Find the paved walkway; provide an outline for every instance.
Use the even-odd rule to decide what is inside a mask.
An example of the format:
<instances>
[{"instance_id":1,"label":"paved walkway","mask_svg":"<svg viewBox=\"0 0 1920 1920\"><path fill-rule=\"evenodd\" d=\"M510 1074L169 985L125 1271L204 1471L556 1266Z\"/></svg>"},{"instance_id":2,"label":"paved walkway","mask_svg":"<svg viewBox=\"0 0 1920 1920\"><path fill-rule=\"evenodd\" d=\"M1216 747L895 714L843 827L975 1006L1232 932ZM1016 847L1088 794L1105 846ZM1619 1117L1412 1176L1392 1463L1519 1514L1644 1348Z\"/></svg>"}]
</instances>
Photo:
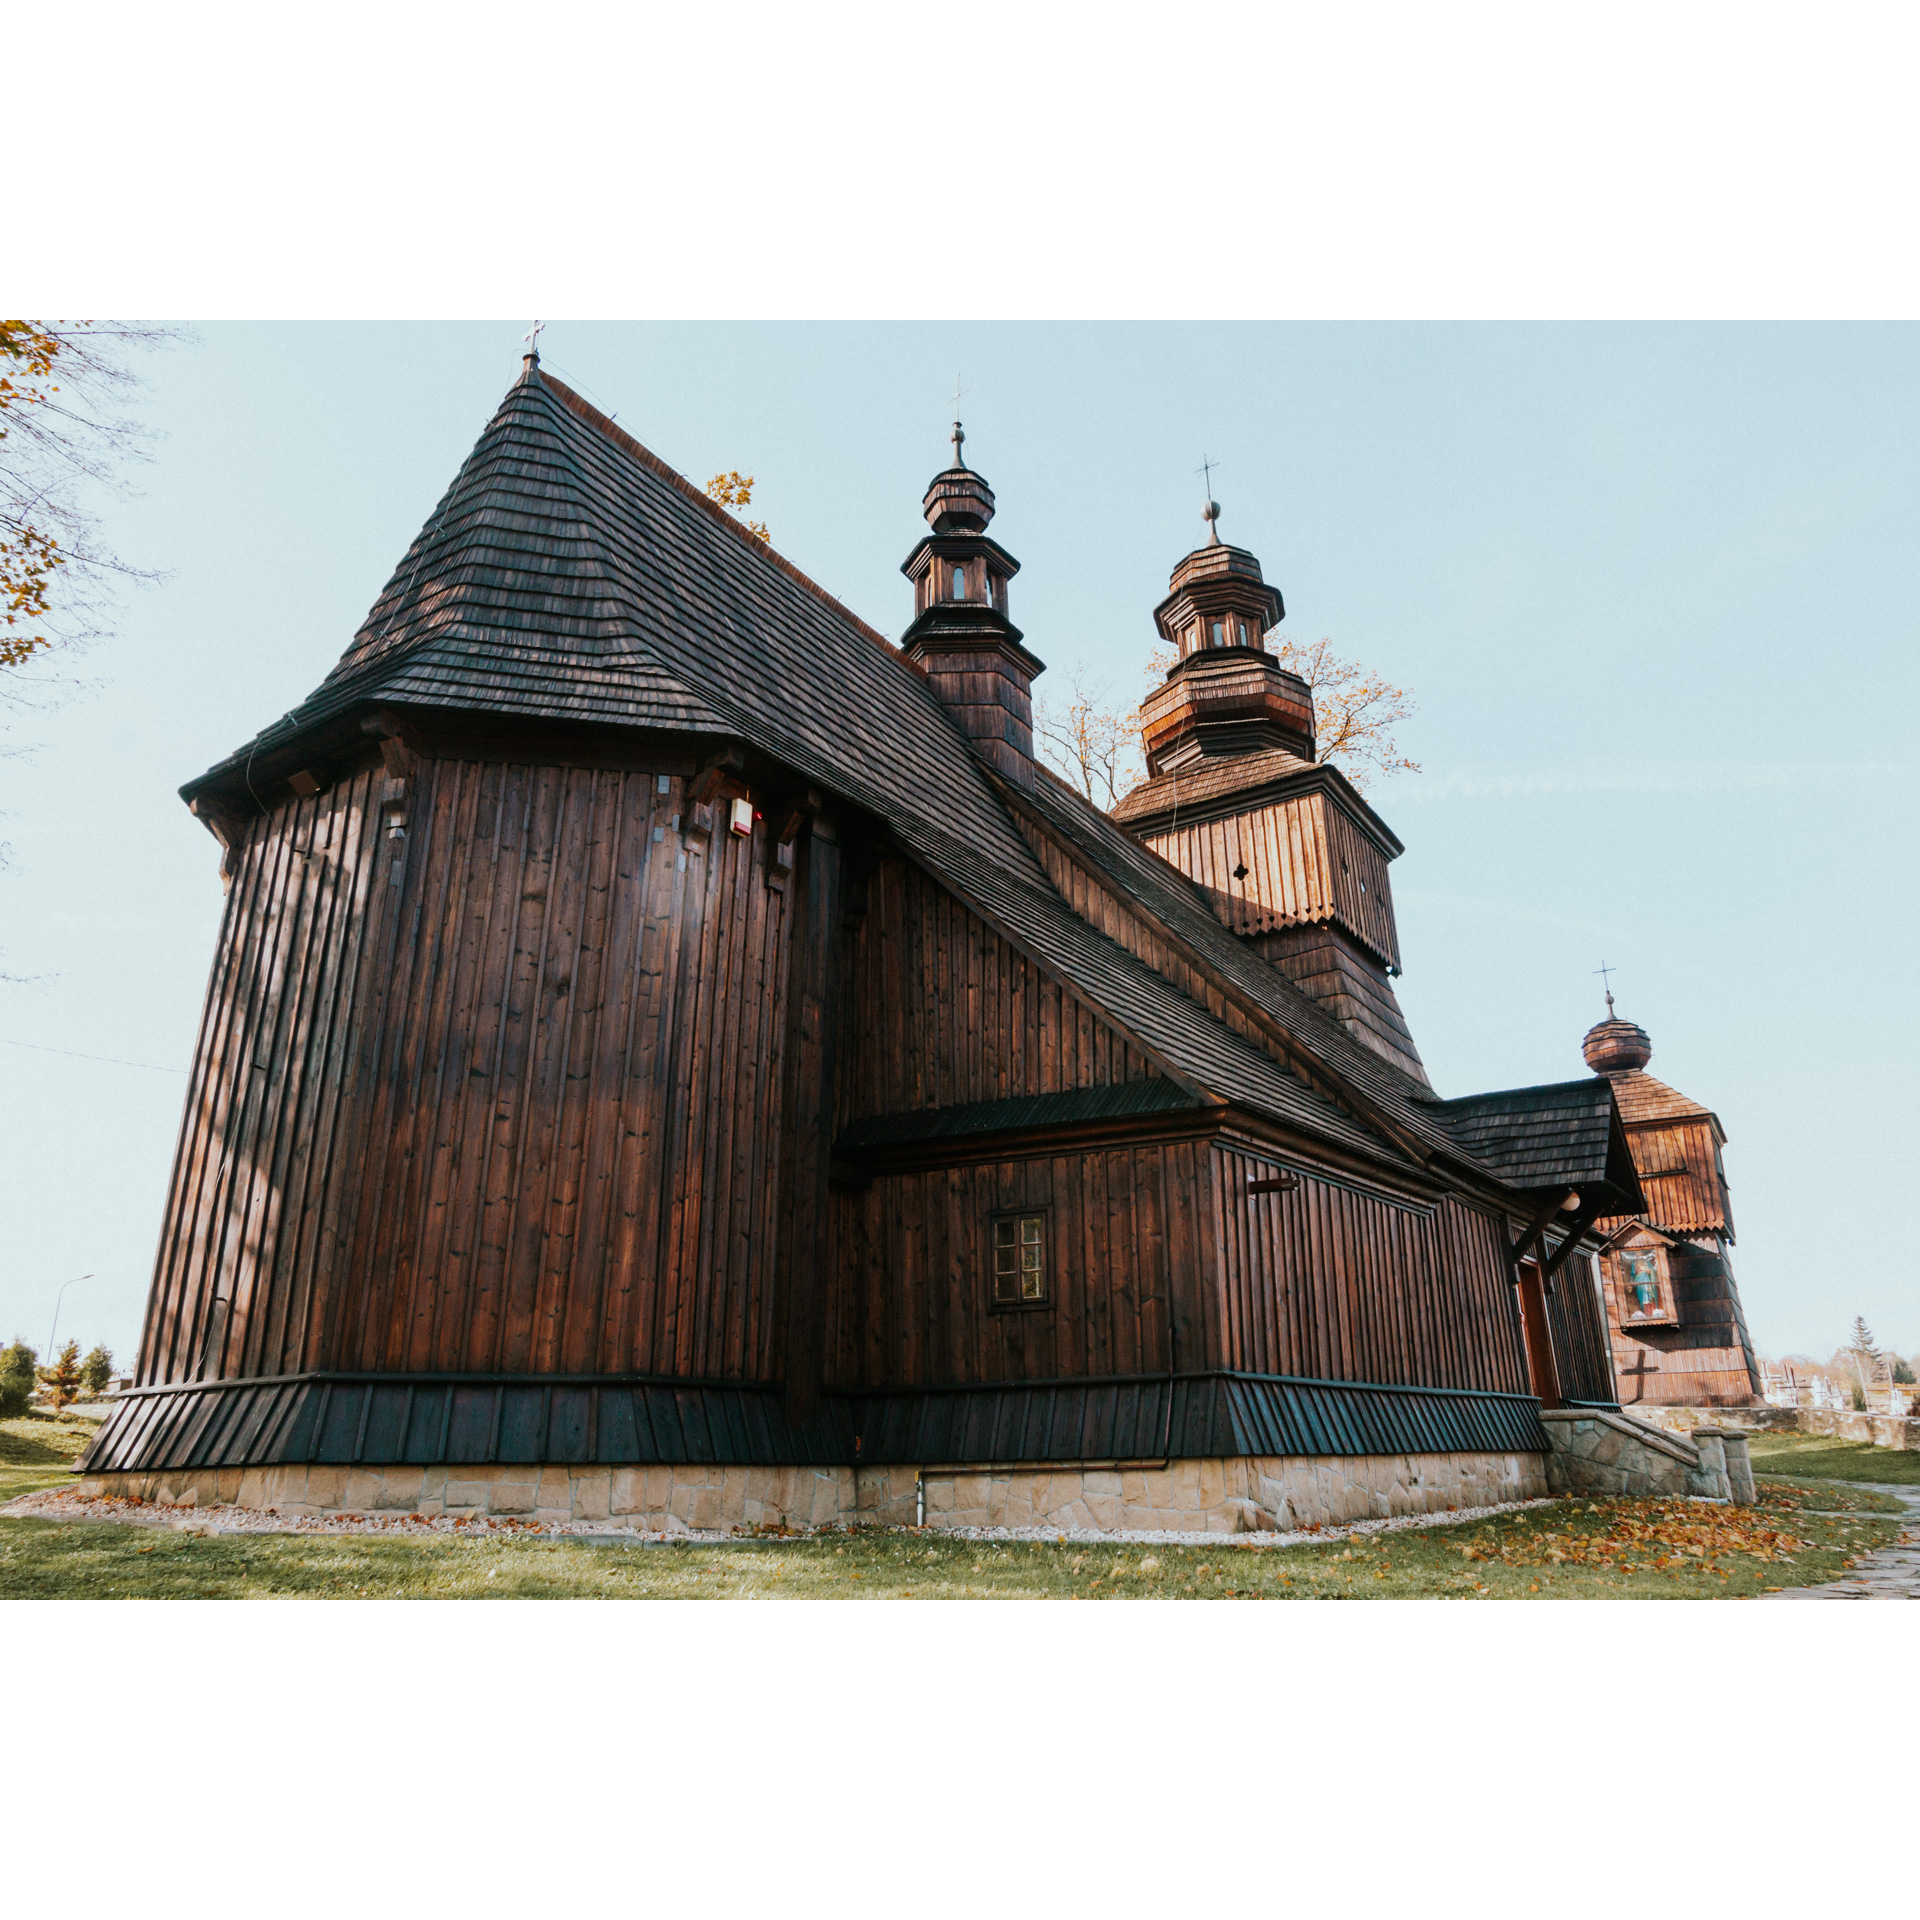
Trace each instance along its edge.
<instances>
[{"instance_id":1,"label":"paved walkway","mask_svg":"<svg viewBox=\"0 0 1920 1920\"><path fill-rule=\"evenodd\" d=\"M1906 1520L1893 1545L1861 1556L1850 1573L1831 1583L1760 1596L1768 1600L1920 1600L1920 1492L1911 1487L1880 1485L1868 1489L1897 1497L1906 1509Z\"/></svg>"}]
</instances>

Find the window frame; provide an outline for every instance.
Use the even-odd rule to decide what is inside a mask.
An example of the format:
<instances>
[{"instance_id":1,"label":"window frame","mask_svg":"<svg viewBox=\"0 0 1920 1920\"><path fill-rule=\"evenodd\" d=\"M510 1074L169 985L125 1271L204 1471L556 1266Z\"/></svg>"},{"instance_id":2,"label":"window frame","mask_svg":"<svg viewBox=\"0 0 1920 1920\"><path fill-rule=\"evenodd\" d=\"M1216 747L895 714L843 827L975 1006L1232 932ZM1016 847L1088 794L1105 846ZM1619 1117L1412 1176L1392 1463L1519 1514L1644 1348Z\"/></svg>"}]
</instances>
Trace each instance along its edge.
<instances>
[{"instance_id":1,"label":"window frame","mask_svg":"<svg viewBox=\"0 0 1920 1920\"><path fill-rule=\"evenodd\" d=\"M1013 1313L1051 1310L1055 1305L1050 1206L1041 1206L995 1209L989 1216L989 1232L986 1251L987 1304L990 1313ZM1016 1253L1027 1243L1021 1238L1020 1223L1031 1220L1039 1222L1040 1278L1040 1297L1003 1300L998 1297L1000 1230L1002 1223L1014 1224L1013 1248ZM1013 1277L1017 1284L1021 1278L1021 1267L1015 1266Z\"/></svg>"}]
</instances>

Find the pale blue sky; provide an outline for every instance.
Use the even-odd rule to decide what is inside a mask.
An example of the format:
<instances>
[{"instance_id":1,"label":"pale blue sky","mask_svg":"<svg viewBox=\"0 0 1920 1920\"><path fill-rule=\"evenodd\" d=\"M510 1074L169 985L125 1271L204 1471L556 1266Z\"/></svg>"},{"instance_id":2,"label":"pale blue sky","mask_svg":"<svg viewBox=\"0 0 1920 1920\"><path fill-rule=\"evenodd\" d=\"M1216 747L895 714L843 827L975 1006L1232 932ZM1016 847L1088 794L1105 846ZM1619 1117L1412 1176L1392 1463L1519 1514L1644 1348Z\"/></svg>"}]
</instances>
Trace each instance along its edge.
<instances>
[{"instance_id":1,"label":"pale blue sky","mask_svg":"<svg viewBox=\"0 0 1920 1920\"><path fill-rule=\"evenodd\" d=\"M1912 1197L1914 1019L1903 974L1914 931L1913 532L1920 507L1920 332L1875 325L594 325L550 322L546 361L692 478L739 466L780 550L886 633L905 625L919 494L946 454L947 398L960 369L971 458L997 490L996 534L1022 561L1012 612L1059 678L1081 660L1135 694L1170 565L1201 536L1199 457L1215 458L1224 537L1254 550L1287 599L1289 632L1332 641L1415 690L1405 745L1424 768L1370 795L1408 846L1393 875L1407 969L1399 991L1436 1085L1446 1094L1574 1077L1607 959L1623 1011L1653 1034L1652 1072L1721 1112L1741 1239L1735 1258L1755 1338L1764 1350L1828 1352L1862 1311L1887 1343L1920 1348L1920 1299L1904 1216ZM112 508L111 533L129 557L173 570L165 586L128 598L118 638L87 659L94 687L6 736L31 753L0 762L0 969L35 981L0 987L0 1039L176 1067L188 1060L221 899L215 848L173 789L303 696L329 667L518 370L520 323L214 326L152 365L148 412L166 436L141 498ZM178 1120L181 1077L1 1045L0 1336L44 1342L58 1283L73 1274L62 1329L132 1356Z\"/></svg>"}]
</instances>

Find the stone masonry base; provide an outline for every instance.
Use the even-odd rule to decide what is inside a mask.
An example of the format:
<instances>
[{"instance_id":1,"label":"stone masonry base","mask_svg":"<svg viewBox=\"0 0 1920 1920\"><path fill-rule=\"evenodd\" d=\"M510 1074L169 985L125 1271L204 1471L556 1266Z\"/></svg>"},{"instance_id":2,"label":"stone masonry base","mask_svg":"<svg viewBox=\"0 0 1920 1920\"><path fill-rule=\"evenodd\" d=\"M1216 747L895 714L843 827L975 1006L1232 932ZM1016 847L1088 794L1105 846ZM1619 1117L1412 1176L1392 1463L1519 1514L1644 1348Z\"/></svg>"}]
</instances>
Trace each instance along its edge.
<instances>
[{"instance_id":1,"label":"stone masonry base","mask_svg":"<svg viewBox=\"0 0 1920 1920\"><path fill-rule=\"evenodd\" d=\"M540 1523L592 1523L668 1532L776 1525L915 1524L917 1506L916 1467L782 1467L699 1465L621 1468L496 1464L466 1467L290 1467L90 1475L76 1482L81 1495L131 1497L168 1504L231 1504L301 1516L390 1513L521 1518ZM994 1526L1225 1532L1286 1528L1485 1506L1545 1496L1549 1488L1540 1454L1458 1454L1401 1456L1249 1457L1174 1461L1169 1467L928 1468L923 1472L926 1524L937 1527Z\"/></svg>"},{"instance_id":2,"label":"stone masonry base","mask_svg":"<svg viewBox=\"0 0 1920 1920\"><path fill-rule=\"evenodd\" d=\"M1651 1498L1705 1498L1752 1505L1756 1494L1746 1433L1702 1424L1683 1434L1663 1430L1632 1414L1590 1409L1543 1410L1541 1420L1553 1448L1546 1460L1547 1477L1554 1493Z\"/></svg>"}]
</instances>

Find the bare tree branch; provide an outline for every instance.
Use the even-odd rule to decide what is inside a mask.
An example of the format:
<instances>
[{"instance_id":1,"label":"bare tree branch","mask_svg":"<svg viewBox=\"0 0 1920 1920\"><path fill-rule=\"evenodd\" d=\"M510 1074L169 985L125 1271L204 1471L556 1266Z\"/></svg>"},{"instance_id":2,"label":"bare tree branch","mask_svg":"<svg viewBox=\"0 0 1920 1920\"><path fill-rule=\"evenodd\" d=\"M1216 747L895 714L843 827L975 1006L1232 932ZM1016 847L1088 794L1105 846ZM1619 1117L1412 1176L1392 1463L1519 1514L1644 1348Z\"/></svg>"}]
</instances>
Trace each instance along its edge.
<instances>
[{"instance_id":1,"label":"bare tree branch","mask_svg":"<svg viewBox=\"0 0 1920 1920\"><path fill-rule=\"evenodd\" d=\"M1039 695L1034 704L1034 735L1043 758L1100 809L1108 812L1144 774L1137 715L1120 707L1104 684L1090 681L1085 667L1076 666L1069 679L1064 703Z\"/></svg>"},{"instance_id":2,"label":"bare tree branch","mask_svg":"<svg viewBox=\"0 0 1920 1920\"><path fill-rule=\"evenodd\" d=\"M50 656L74 654L109 631L119 584L151 584L163 576L124 559L102 543L94 503L99 495L131 492L127 470L151 458L152 436L130 410L142 384L127 362L134 352L176 343L185 337L179 329L127 323L0 320L0 701L19 707L43 705L72 681L50 668Z\"/></svg>"}]
</instances>

